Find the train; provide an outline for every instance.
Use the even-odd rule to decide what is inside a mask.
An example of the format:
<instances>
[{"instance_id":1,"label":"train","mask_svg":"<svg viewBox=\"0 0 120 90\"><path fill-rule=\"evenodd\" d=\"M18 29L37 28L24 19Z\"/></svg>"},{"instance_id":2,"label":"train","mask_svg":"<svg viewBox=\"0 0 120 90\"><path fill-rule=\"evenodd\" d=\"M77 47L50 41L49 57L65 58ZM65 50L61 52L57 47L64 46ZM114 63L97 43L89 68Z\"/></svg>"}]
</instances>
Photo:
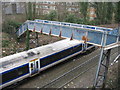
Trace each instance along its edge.
<instances>
[{"instance_id":1,"label":"train","mask_svg":"<svg viewBox=\"0 0 120 90\"><path fill-rule=\"evenodd\" d=\"M87 44L86 46L83 41L75 40L65 39L53 43L41 46L25 51L11 55L1 58L0 59L0 76L2 80L0 83L0 88L4 88L13 84L14 83L18 82L28 77L30 77L34 76L42 71L59 63L64 61L69 58L79 54L86 50L91 49L89 48L95 47L91 44Z\"/></svg>"}]
</instances>

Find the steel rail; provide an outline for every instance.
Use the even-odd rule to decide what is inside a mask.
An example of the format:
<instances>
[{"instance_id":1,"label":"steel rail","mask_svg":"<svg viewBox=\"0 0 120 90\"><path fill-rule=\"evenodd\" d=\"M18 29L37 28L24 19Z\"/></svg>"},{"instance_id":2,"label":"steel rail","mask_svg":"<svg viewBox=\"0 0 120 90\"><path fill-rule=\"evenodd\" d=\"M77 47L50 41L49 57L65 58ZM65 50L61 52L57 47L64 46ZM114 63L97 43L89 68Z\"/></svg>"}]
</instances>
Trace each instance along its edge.
<instances>
[{"instance_id":1,"label":"steel rail","mask_svg":"<svg viewBox=\"0 0 120 90\"><path fill-rule=\"evenodd\" d=\"M97 64L96 64L91 67L82 72L73 78L68 81L64 84L57 88L61 88L63 87L72 81L77 78L84 73L95 67ZM58 90L59 89L57 89L57 90Z\"/></svg>"}]
</instances>

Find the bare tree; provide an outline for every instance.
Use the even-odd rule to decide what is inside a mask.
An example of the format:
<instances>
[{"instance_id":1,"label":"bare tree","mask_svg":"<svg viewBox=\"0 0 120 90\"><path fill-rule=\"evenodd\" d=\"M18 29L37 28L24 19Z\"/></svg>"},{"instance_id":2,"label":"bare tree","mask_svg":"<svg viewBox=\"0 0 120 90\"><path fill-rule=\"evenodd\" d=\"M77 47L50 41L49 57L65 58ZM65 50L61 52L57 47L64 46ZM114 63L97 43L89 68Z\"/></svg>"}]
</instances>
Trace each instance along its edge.
<instances>
[{"instance_id":1,"label":"bare tree","mask_svg":"<svg viewBox=\"0 0 120 90\"><path fill-rule=\"evenodd\" d=\"M59 22L60 21L64 21L64 20L67 15L67 13L66 2L56 2L56 6L58 17Z\"/></svg>"},{"instance_id":2,"label":"bare tree","mask_svg":"<svg viewBox=\"0 0 120 90\"><path fill-rule=\"evenodd\" d=\"M80 9L81 14L85 21L87 18L87 12L89 11L87 11L89 4L89 2L81 2L79 3Z\"/></svg>"},{"instance_id":3,"label":"bare tree","mask_svg":"<svg viewBox=\"0 0 120 90\"><path fill-rule=\"evenodd\" d=\"M34 2L35 3L29 2L27 3L26 1L25 13L26 11L26 19L32 20L36 18L36 3Z\"/></svg>"}]
</instances>

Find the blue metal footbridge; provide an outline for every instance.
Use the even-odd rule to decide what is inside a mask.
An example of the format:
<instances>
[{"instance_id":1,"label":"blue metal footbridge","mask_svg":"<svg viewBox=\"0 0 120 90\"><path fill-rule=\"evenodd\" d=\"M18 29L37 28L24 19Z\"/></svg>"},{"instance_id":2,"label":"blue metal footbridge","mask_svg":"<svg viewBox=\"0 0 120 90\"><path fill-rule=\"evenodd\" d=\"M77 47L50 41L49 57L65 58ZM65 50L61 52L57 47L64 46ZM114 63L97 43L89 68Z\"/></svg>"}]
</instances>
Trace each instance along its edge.
<instances>
[{"instance_id":1,"label":"blue metal footbridge","mask_svg":"<svg viewBox=\"0 0 120 90\"><path fill-rule=\"evenodd\" d=\"M51 35L60 36L70 38L73 34L73 38L78 40L82 40L82 37L85 36L88 38L87 44L88 43L90 43L94 45L102 46L102 43L106 33L107 37L106 38L106 45L115 44L119 43L120 39L119 41L119 31L117 27L116 29L108 28L100 27L87 25L77 24L71 23L61 22L55 21L41 20L37 19L33 21L27 21L21 25L17 32L18 37L20 37L27 29L32 31L35 30L35 32L41 32L45 34L47 34L51 33Z\"/></svg>"},{"instance_id":2,"label":"blue metal footbridge","mask_svg":"<svg viewBox=\"0 0 120 90\"><path fill-rule=\"evenodd\" d=\"M36 19L33 21L28 20L21 25L17 32L18 37L19 37L28 30L33 31L40 33L48 34L52 35L57 36L68 38L71 38L79 40L84 40L86 44L87 43L102 47L101 48L101 52L100 57L98 64L97 72L96 75L94 85L93 85L95 88L100 87L105 87L105 85L107 74L109 63L110 56L110 52L112 48L119 47L120 45L120 27L114 28L107 28L95 26L87 25L77 24L64 22L52 21ZM87 39L83 39L84 36ZM102 69L102 73L101 71Z\"/></svg>"}]
</instances>

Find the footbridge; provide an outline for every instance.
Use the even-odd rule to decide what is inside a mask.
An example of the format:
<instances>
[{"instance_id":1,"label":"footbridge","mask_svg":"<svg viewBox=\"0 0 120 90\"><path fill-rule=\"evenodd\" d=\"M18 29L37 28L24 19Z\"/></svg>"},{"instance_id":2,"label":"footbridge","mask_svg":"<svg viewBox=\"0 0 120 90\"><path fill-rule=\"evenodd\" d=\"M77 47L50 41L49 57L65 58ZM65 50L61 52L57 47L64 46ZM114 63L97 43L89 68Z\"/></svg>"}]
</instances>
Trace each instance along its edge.
<instances>
[{"instance_id":1,"label":"footbridge","mask_svg":"<svg viewBox=\"0 0 120 90\"><path fill-rule=\"evenodd\" d=\"M39 20L37 19L33 21L27 21L21 25L17 32L18 37L20 37L27 29L33 31L41 33L50 34L55 36L59 36L69 38L73 37L73 39L82 40L83 40L83 37L86 37L86 42L94 45L101 46L102 46L103 40L105 37L106 34L106 44L104 45L109 47L105 47L108 49L113 46L116 47L113 45L118 45L120 40L119 39L119 32L118 28L113 29L111 28L107 28L95 26L86 25L70 23L54 21L43 20Z\"/></svg>"},{"instance_id":2,"label":"footbridge","mask_svg":"<svg viewBox=\"0 0 120 90\"><path fill-rule=\"evenodd\" d=\"M77 39L78 40L84 40L85 43L93 44L94 45L99 46L101 47L101 51L100 58L98 63L98 67L95 79L94 85L93 85L95 88L100 87L105 87L106 78L109 64L109 59L110 53L112 48L119 47L120 45L120 29L119 27L112 29L114 28L107 28L95 26L87 25L78 24L62 22L55 21L51 21L45 20L36 19L33 21L27 20L26 22L21 25L17 32L18 37L19 37L28 30L40 33L48 34L61 37ZM102 73L101 71L102 69Z\"/></svg>"}]
</instances>

